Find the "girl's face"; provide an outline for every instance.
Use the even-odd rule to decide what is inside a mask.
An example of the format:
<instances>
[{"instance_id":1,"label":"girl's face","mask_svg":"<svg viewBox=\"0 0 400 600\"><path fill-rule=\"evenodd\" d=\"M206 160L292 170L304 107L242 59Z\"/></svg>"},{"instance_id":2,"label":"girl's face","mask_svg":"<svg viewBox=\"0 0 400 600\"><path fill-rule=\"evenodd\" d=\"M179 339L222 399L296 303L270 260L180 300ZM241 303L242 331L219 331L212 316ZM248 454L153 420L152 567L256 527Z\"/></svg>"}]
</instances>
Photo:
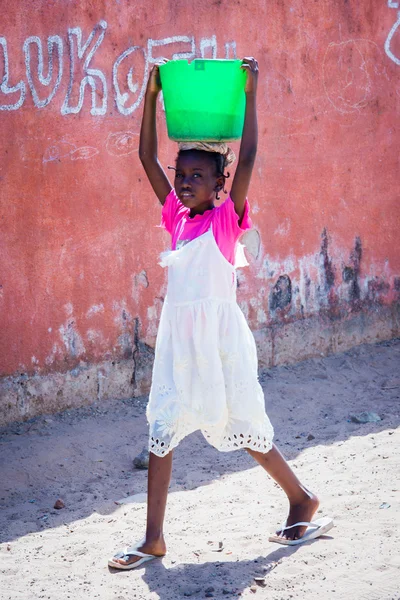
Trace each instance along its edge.
<instances>
[{"instance_id":1,"label":"girl's face","mask_svg":"<svg viewBox=\"0 0 400 600\"><path fill-rule=\"evenodd\" d=\"M192 150L180 153L177 160L174 186L178 197L185 206L191 209L190 215L202 214L207 210L213 207L216 192L223 188L223 178L217 174L215 161L212 157L201 151Z\"/></svg>"}]
</instances>

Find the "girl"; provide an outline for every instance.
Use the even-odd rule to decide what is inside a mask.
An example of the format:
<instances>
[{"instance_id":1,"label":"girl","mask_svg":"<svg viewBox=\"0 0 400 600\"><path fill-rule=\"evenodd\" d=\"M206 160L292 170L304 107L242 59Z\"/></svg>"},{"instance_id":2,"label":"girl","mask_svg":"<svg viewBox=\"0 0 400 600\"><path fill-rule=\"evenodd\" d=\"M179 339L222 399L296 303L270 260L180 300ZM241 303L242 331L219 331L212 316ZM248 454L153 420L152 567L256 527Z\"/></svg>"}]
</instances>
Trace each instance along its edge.
<instances>
[{"instance_id":1,"label":"girl","mask_svg":"<svg viewBox=\"0 0 400 600\"><path fill-rule=\"evenodd\" d=\"M150 429L146 539L135 546L119 552L109 561L109 565L118 569L131 569L166 553L163 524L172 466L172 451L187 434L200 429L209 442L223 452L243 447L286 492L290 506L287 524L271 540L287 544L296 544L320 535L334 525L329 521L310 523L319 503L317 498L300 483L272 441L273 430L264 408L264 396L257 377L257 360L255 342L243 315L236 302L236 267L241 266L238 242L240 235L251 226L248 203L246 198L257 149L256 95L259 66L254 58L244 58L241 67L247 71L245 120L237 167L229 198L219 207L213 206L229 175L226 170L233 158L233 153L223 144L180 144L176 164L173 189L157 158L156 105L161 86L158 66L153 67L147 87L140 138L139 156L152 186L162 205L162 224L172 236L172 251L163 253L160 265L168 267L168 287L158 331L152 384L147 412Z\"/></svg>"}]
</instances>

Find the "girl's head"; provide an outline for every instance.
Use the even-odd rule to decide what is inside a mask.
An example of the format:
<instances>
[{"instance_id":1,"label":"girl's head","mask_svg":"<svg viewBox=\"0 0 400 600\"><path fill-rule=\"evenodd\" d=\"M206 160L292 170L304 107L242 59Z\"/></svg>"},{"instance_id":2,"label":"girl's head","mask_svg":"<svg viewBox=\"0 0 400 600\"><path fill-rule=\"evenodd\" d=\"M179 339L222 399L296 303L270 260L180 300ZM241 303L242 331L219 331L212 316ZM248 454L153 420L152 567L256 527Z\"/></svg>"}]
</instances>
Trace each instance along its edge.
<instances>
[{"instance_id":1,"label":"girl's head","mask_svg":"<svg viewBox=\"0 0 400 600\"><path fill-rule=\"evenodd\" d=\"M192 144L180 144L176 162L174 187L179 198L184 205L191 209L193 214L201 214L206 210L214 206L214 200L219 198L218 194L224 187L226 178L230 175L224 171L232 161L233 153L229 150L223 153L215 150L221 150L221 145L194 143ZM203 149L204 145L208 149Z\"/></svg>"}]
</instances>

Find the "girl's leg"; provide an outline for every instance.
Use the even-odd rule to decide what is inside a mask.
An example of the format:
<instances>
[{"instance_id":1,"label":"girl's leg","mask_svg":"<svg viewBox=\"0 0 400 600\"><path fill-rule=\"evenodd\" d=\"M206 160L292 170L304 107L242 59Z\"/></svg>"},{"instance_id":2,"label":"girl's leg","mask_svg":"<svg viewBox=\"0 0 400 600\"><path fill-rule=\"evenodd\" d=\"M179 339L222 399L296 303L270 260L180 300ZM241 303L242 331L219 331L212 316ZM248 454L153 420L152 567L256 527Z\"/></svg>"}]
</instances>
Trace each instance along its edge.
<instances>
[{"instance_id":1,"label":"girl's leg","mask_svg":"<svg viewBox=\"0 0 400 600\"><path fill-rule=\"evenodd\" d=\"M319 505L319 499L303 486L275 445L273 445L272 449L266 454L247 449L249 453L267 472L280 486L287 495L290 505L289 514L286 525L291 525L301 521L310 522ZM299 539L305 532L307 527L297 527L285 531L282 535L289 539Z\"/></svg>"},{"instance_id":2,"label":"girl's leg","mask_svg":"<svg viewBox=\"0 0 400 600\"><path fill-rule=\"evenodd\" d=\"M147 513L147 519L146 534L144 543L137 549L145 553L157 556L163 556L166 552L166 546L163 534L163 527L167 498L172 469L172 450L166 456L161 458L151 453L149 459L148 482ZM138 557L132 557L128 562L121 559L113 559L117 562L124 565L133 563L140 559Z\"/></svg>"}]
</instances>

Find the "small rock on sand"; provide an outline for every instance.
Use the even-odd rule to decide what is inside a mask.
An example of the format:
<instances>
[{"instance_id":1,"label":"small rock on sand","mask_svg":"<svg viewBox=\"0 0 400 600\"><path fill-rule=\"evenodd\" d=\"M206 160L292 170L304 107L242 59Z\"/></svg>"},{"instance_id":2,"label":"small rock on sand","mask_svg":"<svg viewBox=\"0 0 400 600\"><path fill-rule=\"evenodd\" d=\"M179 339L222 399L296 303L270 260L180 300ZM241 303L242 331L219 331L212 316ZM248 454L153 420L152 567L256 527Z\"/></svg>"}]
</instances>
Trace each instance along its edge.
<instances>
[{"instance_id":1,"label":"small rock on sand","mask_svg":"<svg viewBox=\"0 0 400 600\"><path fill-rule=\"evenodd\" d=\"M143 448L141 452L133 461L135 468L140 469L148 469L149 463L149 452L147 448Z\"/></svg>"},{"instance_id":2,"label":"small rock on sand","mask_svg":"<svg viewBox=\"0 0 400 600\"><path fill-rule=\"evenodd\" d=\"M54 508L57 509L61 509L65 507L65 504L61 498L57 499L54 505Z\"/></svg>"},{"instance_id":3,"label":"small rock on sand","mask_svg":"<svg viewBox=\"0 0 400 600\"><path fill-rule=\"evenodd\" d=\"M361 424L378 422L381 421L381 417L377 414L373 412L363 412L358 415L350 415L350 418L352 422Z\"/></svg>"},{"instance_id":4,"label":"small rock on sand","mask_svg":"<svg viewBox=\"0 0 400 600\"><path fill-rule=\"evenodd\" d=\"M202 590L200 586L192 585L194 586L188 585L182 589L183 593L184 596L187 597L194 595L195 595Z\"/></svg>"}]
</instances>

